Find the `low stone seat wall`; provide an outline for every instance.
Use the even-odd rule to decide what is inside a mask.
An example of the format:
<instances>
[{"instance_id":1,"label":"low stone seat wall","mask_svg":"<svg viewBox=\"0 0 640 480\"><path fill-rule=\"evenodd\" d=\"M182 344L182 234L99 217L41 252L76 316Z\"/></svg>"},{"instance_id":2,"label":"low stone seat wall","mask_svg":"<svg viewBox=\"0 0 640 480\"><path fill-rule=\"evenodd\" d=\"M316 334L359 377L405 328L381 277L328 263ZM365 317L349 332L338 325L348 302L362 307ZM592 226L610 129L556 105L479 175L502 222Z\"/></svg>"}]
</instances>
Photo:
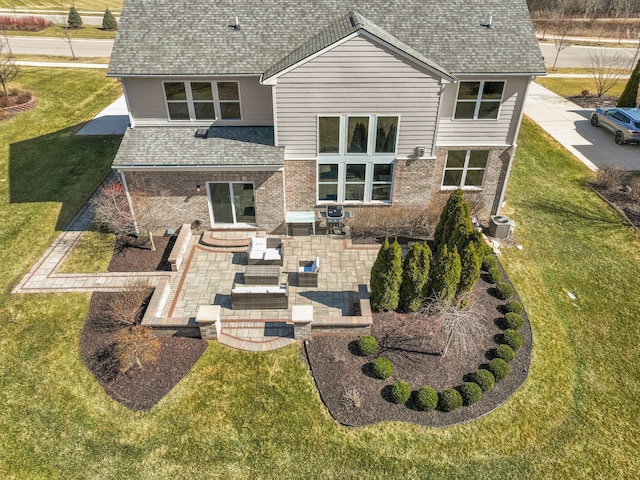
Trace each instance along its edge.
<instances>
[{"instance_id":1,"label":"low stone seat wall","mask_svg":"<svg viewBox=\"0 0 640 480\"><path fill-rule=\"evenodd\" d=\"M174 245L168 258L168 261L171 266L172 271L179 271L190 242L192 235L190 224L183 224L177 237Z\"/></svg>"}]
</instances>

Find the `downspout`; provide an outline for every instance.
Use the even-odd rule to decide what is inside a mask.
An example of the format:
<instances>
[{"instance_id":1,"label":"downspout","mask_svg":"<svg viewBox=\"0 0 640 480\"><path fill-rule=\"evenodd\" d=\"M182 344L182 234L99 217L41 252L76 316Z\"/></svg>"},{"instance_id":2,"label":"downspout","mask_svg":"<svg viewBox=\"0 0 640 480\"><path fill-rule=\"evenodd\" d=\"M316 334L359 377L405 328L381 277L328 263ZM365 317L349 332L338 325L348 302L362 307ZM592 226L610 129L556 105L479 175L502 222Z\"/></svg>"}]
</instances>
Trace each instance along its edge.
<instances>
[{"instance_id":1,"label":"downspout","mask_svg":"<svg viewBox=\"0 0 640 480\"><path fill-rule=\"evenodd\" d=\"M439 126L441 116L444 91L447 85L441 80L440 87L438 104L438 108L437 112L435 125L434 130L432 146L431 157L435 158L436 156L437 142Z\"/></svg>"},{"instance_id":2,"label":"downspout","mask_svg":"<svg viewBox=\"0 0 640 480\"><path fill-rule=\"evenodd\" d=\"M135 214L131 197L129 191L125 176L124 171L120 170L116 170L116 171L124 188L124 190L133 220L136 236L140 235L139 229Z\"/></svg>"},{"instance_id":3,"label":"downspout","mask_svg":"<svg viewBox=\"0 0 640 480\"><path fill-rule=\"evenodd\" d=\"M510 145L511 152L507 169L500 196L500 200L495 214L499 213L506 200L506 190L510 176L517 147L517 140L521 126L524 113L524 106L527 98L530 85L533 77L529 77L529 81L526 87L523 99L520 113L511 146Z\"/></svg>"}]
</instances>

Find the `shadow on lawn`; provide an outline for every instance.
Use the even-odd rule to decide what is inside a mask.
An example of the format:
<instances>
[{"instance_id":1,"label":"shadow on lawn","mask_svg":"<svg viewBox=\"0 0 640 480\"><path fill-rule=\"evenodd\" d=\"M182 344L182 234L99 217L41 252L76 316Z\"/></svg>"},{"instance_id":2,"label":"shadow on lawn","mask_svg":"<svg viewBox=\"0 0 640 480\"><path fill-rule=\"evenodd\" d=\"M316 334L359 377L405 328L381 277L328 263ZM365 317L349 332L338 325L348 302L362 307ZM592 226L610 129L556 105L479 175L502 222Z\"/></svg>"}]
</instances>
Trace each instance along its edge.
<instances>
[{"instance_id":1,"label":"shadow on lawn","mask_svg":"<svg viewBox=\"0 0 640 480\"><path fill-rule=\"evenodd\" d=\"M9 203L20 203L59 202L61 206L55 229L62 230L67 227L74 215L108 174L122 137L118 135L102 136L73 136L82 123L53 133L23 141L9 144Z\"/></svg>"}]
</instances>

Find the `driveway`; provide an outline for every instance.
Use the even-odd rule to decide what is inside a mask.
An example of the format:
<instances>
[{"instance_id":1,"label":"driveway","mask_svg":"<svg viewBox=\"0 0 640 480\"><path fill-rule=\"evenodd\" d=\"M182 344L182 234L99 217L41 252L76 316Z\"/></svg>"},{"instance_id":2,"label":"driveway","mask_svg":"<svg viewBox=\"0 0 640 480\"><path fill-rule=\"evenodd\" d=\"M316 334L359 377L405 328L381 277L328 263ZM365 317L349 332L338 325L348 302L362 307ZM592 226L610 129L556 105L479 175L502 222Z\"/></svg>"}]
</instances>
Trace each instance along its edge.
<instances>
[{"instance_id":1,"label":"driveway","mask_svg":"<svg viewBox=\"0 0 640 480\"><path fill-rule=\"evenodd\" d=\"M603 129L591 126L589 121L592 110L582 108L566 100L562 97L535 83L531 83L524 110L527 116L537 123L591 169L601 168L607 166L616 166L628 170L640 170L640 145L632 144L616 145L612 134Z\"/></svg>"}]
</instances>

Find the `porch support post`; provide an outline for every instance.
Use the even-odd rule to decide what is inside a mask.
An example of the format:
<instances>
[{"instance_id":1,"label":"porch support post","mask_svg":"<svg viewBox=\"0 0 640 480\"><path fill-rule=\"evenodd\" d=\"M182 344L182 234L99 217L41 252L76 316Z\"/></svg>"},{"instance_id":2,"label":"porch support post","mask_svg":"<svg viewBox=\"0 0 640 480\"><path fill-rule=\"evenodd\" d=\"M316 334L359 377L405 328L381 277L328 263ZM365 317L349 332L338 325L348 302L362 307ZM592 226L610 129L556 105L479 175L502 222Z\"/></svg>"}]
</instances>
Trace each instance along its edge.
<instances>
[{"instance_id":1,"label":"porch support post","mask_svg":"<svg viewBox=\"0 0 640 480\"><path fill-rule=\"evenodd\" d=\"M129 206L134 225L136 236L139 236L140 233L133 206L132 200L129 192L127 183L124 171L120 170L116 170L116 171L124 188L125 195Z\"/></svg>"}]
</instances>

